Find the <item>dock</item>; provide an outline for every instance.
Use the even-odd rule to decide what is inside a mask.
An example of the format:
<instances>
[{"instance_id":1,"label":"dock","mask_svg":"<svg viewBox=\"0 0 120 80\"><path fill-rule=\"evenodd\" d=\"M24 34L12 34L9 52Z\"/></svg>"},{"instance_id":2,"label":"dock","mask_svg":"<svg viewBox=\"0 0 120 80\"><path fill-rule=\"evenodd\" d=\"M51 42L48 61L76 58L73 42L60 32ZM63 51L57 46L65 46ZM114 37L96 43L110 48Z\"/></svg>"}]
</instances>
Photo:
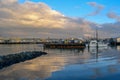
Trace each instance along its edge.
<instances>
[{"instance_id":1,"label":"dock","mask_svg":"<svg viewBox=\"0 0 120 80\"><path fill-rule=\"evenodd\" d=\"M58 48L59 49L81 49L85 48L85 44L66 44L54 43L46 43L48 44L44 44L44 48L49 48L54 49Z\"/></svg>"}]
</instances>

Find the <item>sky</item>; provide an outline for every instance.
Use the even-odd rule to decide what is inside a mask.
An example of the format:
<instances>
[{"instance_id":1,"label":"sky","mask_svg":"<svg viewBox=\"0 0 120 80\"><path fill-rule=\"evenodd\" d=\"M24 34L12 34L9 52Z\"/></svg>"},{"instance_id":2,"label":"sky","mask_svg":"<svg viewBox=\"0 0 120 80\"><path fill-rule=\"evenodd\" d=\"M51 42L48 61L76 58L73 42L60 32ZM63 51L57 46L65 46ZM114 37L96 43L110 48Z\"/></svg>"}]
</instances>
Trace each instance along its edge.
<instances>
[{"instance_id":1,"label":"sky","mask_svg":"<svg viewBox=\"0 0 120 80\"><path fill-rule=\"evenodd\" d=\"M30 1L38 3L39 2L43 2L50 6L51 8L56 10L67 16L74 17L81 17L85 18L84 17L88 20L90 20L94 22L102 24L100 23L113 22L115 21L113 20L108 18L106 15L109 11L113 11L119 14L120 14L120 7L119 9L120 5L120 0L115 1L113 0L73 0L75 1L71 0L53 0L55 1L49 0L30 0ZM91 5L86 4L89 2L95 2L99 4L104 6L104 10L101 11L100 14L97 15L93 17L89 16L86 17L86 15L95 10L95 8L90 6ZM24 3L26 1L24 0L19 0L20 3ZM102 19L101 17L102 15Z\"/></svg>"},{"instance_id":2,"label":"sky","mask_svg":"<svg viewBox=\"0 0 120 80\"><path fill-rule=\"evenodd\" d=\"M30 38L34 37L45 38L49 37L54 38L60 38L79 37L94 37L95 31L97 27L99 32L99 37L120 37L120 4L119 6L120 0L115 1L115 0L68 0L0 0L0 37L26 37Z\"/></svg>"}]
</instances>

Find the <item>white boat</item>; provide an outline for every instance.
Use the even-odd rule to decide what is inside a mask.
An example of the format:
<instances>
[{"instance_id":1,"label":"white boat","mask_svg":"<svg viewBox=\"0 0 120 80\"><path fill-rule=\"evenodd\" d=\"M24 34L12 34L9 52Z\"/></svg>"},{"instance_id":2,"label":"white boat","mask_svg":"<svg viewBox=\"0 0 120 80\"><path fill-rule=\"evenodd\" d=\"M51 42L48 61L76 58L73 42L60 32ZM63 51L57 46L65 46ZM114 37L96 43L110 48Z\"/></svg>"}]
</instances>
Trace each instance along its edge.
<instances>
[{"instance_id":1,"label":"white boat","mask_svg":"<svg viewBox=\"0 0 120 80\"><path fill-rule=\"evenodd\" d=\"M98 44L98 47L108 47L108 44L103 42L97 42L97 40L91 40L88 46L91 47L96 47Z\"/></svg>"},{"instance_id":2,"label":"white boat","mask_svg":"<svg viewBox=\"0 0 120 80\"><path fill-rule=\"evenodd\" d=\"M98 49L99 48L108 48L108 43L104 43L103 41L97 41L98 39L98 30L96 28L96 39L95 40L91 40L89 44L86 45L86 46L95 48L93 47L96 47L96 49L98 45Z\"/></svg>"}]
</instances>

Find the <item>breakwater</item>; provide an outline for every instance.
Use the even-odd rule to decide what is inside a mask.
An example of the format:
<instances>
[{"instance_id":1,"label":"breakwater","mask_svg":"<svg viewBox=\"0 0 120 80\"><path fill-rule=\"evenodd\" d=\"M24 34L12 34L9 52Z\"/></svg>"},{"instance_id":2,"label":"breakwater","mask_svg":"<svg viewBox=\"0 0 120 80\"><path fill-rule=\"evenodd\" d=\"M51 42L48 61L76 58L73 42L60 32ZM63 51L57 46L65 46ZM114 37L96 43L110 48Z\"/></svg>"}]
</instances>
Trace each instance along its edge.
<instances>
[{"instance_id":1,"label":"breakwater","mask_svg":"<svg viewBox=\"0 0 120 80\"><path fill-rule=\"evenodd\" d=\"M28 60L38 57L42 55L46 55L47 53L46 52L36 51L33 51L29 52L24 52L13 54L6 55L4 56L0 56L0 69L4 68L5 67L9 66L16 63L23 62L27 60Z\"/></svg>"}]
</instances>

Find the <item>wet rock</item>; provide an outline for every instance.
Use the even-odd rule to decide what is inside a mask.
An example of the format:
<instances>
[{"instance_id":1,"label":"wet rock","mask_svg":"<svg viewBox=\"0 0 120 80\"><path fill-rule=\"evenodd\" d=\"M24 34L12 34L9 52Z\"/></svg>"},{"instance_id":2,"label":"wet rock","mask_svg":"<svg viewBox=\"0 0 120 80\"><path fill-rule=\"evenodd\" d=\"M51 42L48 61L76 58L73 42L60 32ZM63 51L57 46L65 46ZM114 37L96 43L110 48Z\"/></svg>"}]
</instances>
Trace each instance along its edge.
<instances>
[{"instance_id":1,"label":"wet rock","mask_svg":"<svg viewBox=\"0 0 120 80\"><path fill-rule=\"evenodd\" d=\"M44 52L38 51L34 51L28 52L30 51L26 52L23 52L15 54L11 54L3 56L0 56L0 69L4 68L5 67L9 66L13 64L21 62L32 59L38 57L42 55L46 55L48 53Z\"/></svg>"}]
</instances>

